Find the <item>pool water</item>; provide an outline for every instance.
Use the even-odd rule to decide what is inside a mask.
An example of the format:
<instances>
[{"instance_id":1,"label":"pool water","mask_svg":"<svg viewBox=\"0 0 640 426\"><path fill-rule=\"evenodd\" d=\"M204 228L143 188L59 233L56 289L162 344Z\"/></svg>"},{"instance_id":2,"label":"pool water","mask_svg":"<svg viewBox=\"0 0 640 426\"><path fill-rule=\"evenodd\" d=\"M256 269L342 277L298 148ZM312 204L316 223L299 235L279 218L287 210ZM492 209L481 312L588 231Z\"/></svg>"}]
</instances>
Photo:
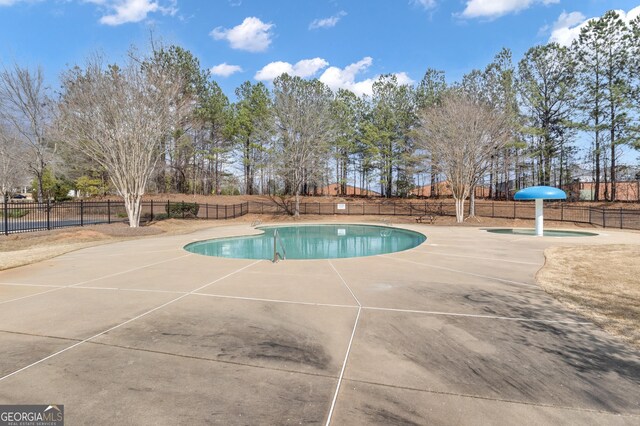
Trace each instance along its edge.
<instances>
[{"instance_id":1,"label":"pool water","mask_svg":"<svg viewBox=\"0 0 640 426\"><path fill-rule=\"evenodd\" d=\"M335 225L312 225L260 227L264 234L251 236L216 239L192 243L184 247L186 251L202 255L232 258L257 259L273 259L274 247L274 233L277 228L280 240L277 244L277 250L281 256L286 252L286 259L325 259L369 256L396 252L414 248L427 239L423 234L407 230L388 227L368 225Z\"/></svg>"},{"instance_id":2,"label":"pool water","mask_svg":"<svg viewBox=\"0 0 640 426\"><path fill-rule=\"evenodd\" d=\"M599 235L597 233L578 231L552 230L543 230L543 236L548 237L576 237L595 236ZM487 232L502 234L517 235L526 235L535 236L536 234L535 229L527 229L507 228L502 229L486 229Z\"/></svg>"}]
</instances>

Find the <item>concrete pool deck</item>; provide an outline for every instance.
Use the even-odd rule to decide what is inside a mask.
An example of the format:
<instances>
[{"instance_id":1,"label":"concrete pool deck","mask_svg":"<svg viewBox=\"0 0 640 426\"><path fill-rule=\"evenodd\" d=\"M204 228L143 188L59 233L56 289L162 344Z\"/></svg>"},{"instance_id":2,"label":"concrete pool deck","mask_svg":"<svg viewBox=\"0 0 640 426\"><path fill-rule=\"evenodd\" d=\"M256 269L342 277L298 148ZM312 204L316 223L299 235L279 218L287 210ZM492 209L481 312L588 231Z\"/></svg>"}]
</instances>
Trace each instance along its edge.
<instances>
[{"instance_id":1,"label":"concrete pool deck","mask_svg":"<svg viewBox=\"0 0 640 426\"><path fill-rule=\"evenodd\" d=\"M186 253L181 247L195 240L259 232L245 224L218 227L186 235L140 239L88 248L36 264L0 272L0 404L64 404L67 424L325 424L345 425L374 424L638 424L640 420L640 354L568 310L537 286L534 276L544 263L543 249L553 245L638 243L640 234L605 230L595 237L557 238L491 234L475 228L401 225L426 234L427 241L413 250L365 258L271 262L215 258Z\"/></svg>"}]
</instances>

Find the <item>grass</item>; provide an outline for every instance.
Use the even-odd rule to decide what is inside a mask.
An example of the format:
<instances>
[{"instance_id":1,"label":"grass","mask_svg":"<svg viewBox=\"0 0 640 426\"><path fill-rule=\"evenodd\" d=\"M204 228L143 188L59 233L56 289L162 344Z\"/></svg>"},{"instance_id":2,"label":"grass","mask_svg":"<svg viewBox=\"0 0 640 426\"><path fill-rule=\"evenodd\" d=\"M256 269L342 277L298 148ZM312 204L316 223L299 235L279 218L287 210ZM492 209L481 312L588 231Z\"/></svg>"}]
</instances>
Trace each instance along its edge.
<instances>
[{"instance_id":1,"label":"grass","mask_svg":"<svg viewBox=\"0 0 640 426\"><path fill-rule=\"evenodd\" d=\"M605 330L640 348L640 261L640 245L600 245L594 246L554 247L545 250L546 266L538 273L538 281L545 290L571 309L597 324Z\"/></svg>"}]
</instances>

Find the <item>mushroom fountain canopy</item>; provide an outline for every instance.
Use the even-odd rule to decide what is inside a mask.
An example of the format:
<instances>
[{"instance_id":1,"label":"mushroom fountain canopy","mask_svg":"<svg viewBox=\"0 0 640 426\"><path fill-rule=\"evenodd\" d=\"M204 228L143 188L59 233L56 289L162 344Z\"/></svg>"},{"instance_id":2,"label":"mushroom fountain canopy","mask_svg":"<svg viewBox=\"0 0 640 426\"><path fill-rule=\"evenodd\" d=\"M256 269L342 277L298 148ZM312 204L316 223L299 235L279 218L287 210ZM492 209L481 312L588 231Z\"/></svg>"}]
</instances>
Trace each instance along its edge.
<instances>
[{"instance_id":1,"label":"mushroom fountain canopy","mask_svg":"<svg viewBox=\"0 0 640 426\"><path fill-rule=\"evenodd\" d=\"M548 186L533 186L521 190L516 193L514 197L515 200L524 200L547 199L566 199L567 197L565 192L557 188Z\"/></svg>"},{"instance_id":2,"label":"mushroom fountain canopy","mask_svg":"<svg viewBox=\"0 0 640 426\"><path fill-rule=\"evenodd\" d=\"M535 186L519 190L514 196L514 200L535 200L535 220L536 228L535 230L536 236L544 236L543 226L544 219L543 210L543 199L566 199L566 193L563 191L557 188L546 186Z\"/></svg>"}]
</instances>

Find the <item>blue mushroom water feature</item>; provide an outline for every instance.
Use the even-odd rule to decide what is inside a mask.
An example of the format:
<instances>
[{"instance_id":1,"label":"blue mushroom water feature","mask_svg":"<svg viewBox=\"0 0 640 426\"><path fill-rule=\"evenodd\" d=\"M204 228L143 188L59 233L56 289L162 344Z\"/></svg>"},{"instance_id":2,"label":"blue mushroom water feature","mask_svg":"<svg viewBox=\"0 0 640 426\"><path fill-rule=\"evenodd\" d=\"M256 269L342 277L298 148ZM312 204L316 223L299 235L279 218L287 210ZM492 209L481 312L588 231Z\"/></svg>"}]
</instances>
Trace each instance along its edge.
<instances>
[{"instance_id":1,"label":"blue mushroom water feature","mask_svg":"<svg viewBox=\"0 0 640 426\"><path fill-rule=\"evenodd\" d=\"M543 199L566 199L566 193L558 188L547 186L532 186L518 191L514 196L514 200L535 200L535 224L536 236L543 236L543 223L544 219L543 210Z\"/></svg>"}]
</instances>

